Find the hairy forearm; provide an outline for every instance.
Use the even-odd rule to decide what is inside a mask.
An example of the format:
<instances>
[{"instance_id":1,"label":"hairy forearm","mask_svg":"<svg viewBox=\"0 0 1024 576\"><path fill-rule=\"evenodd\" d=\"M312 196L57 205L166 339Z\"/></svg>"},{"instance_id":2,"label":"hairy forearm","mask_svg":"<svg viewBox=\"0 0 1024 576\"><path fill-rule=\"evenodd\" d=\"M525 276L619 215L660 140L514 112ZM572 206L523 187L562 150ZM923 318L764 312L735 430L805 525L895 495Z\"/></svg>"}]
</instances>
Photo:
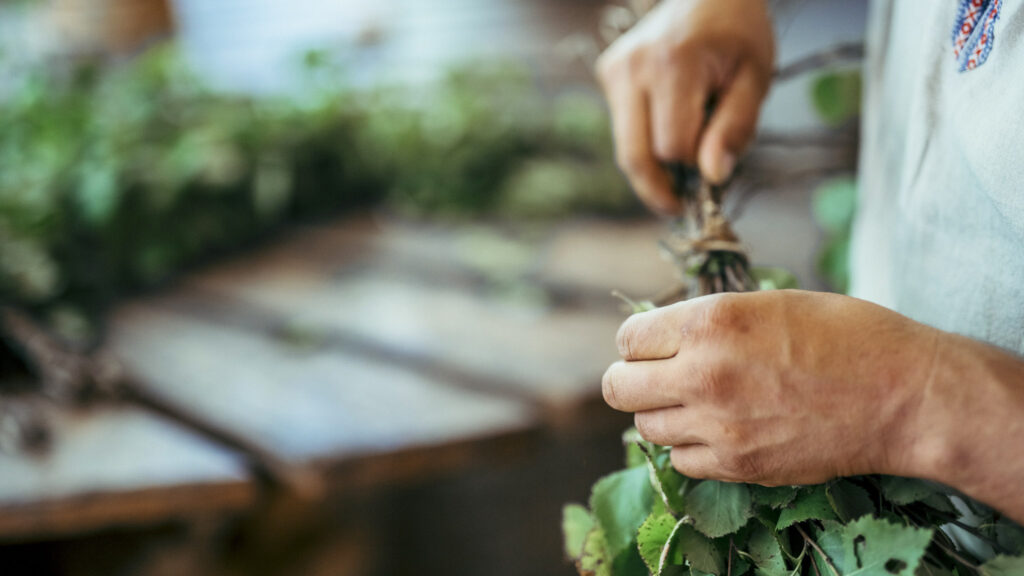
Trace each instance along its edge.
<instances>
[{"instance_id":1,"label":"hairy forearm","mask_svg":"<svg viewBox=\"0 0 1024 576\"><path fill-rule=\"evenodd\" d=\"M932 367L912 421L908 444L898 472L904 475L923 477L947 484L980 501L992 506L1020 523L1024 523L1024 360L1000 349L959 336L943 334L937 337Z\"/></svg>"}]
</instances>

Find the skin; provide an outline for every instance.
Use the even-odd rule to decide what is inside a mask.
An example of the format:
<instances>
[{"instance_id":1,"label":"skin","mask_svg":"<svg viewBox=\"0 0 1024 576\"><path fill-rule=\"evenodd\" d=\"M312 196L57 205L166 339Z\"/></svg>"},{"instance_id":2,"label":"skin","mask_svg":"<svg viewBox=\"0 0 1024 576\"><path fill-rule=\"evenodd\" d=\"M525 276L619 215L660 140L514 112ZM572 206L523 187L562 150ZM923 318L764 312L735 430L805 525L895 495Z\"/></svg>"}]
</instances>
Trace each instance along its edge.
<instances>
[{"instance_id":1,"label":"skin","mask_svg":"<svg viewBox=\"0 0 1024 576\"><path fill-rule=\"evenodd\" d=\"M612 365L602 378L605 400L612 408L635 413L635 423L644 439L670 447L673 465L686 476L771 485L819 483L838 476L879 473L930 479L950 485L1024 523L1024 393L1024 360L996 347L926 326L885 308L843 295L790 290L707 296L630 317L616 336L622 360ZM642 75L615 75L613 64L604 64L603 82L610 99L620 160L630 158L628 173L639 193L653 208L671 209L655 174L658 159L681 159L666 142L688 143L677 151L696 154L705 175L723 150L739 150L753 132L757 114L747 108L760 105L764 90L749 91L746 104L718 108L707 126L692 134L692 116L681 115L678 122L649 123L656 100L672 90L682 91L672 102L686 102L712 85L728 93L735 85L685 81L693 66L690 57L681 62L664 54L712 53L723 45L760 46L739 37L723 44L721 34L749 35L747 24L727 25L716 20L734 18L737 3L759 18L755 0L667 1L647 17L665 21L637 27L639 39L623 37L604 61L627 62ZM721 60L743 70L746 49L729 48ZM710 140L717 122L745 138ZM663 126L682 126L683 136L658 135ZM716 117L732 110L740 116L728 120ZM657 43L688 47L675 52ZM617 85L639 80L641 88ZM681 26L682 14L690 16L687 26ZM760 38L770 38L770 31L759 30ZM652 160L655 168L636 168ZM701 10L713 4L724 11Z\"/></svg>"},{"instance_id":2,"label":"skin","mask_svg":"<svg viewBox=\"0 0 1024 576\"><path fill-rule=\"evenodd\" d=\"M711 1L669 0L660 3L652 12L600 56L596 70L610 106L618 164L627 175L640 199L651 209L668 215L681 210L661 163L668 162L699 164L703 176L718 184L731 174L737 158L752 140L760 108L773 76L774 46L771 24L765 5L759 0L715 0ZM714 100L714 111L706 118L707 105Z\"/></svg>"}]
</instances>

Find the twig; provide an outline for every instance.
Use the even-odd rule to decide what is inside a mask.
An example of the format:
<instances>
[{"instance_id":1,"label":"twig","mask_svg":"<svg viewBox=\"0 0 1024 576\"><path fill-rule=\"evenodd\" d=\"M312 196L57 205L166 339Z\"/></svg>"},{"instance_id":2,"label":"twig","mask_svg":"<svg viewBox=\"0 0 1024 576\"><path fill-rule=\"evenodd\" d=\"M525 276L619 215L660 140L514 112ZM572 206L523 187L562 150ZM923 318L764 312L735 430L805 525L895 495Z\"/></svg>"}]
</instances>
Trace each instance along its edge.
<instances>
[{"instance_id":1,"label":"twig","mask_svg":"<svg viewBox=\"0 0 1024 576\"><path fill-rule=\"evenodd\" d=\"M819 553L834 576L841 576L829 557L824 552L820 547L803 529L799 524L795 524L794 526L806 542ZM817 572L816 564L812 557L812 564L815 568Z\"/></svg>"},{"instance_id":2,"label":"twig","mask_svg":"<svg viewBox=\"0 0 1024 576\"><path fill-rule=\"evenodd\" d=\"M951 557L966 567L980 574L980 566L971 562L957 553L957 552L936 541L932 542Z\"/></svg>"},{"instance_id":3,"label":"twig","mask_svg":"<svg viewBox=\"0 0 1024 576\"><path fill-rule=\"evenodd\" d=\"M805 541L799 555L795 557L789 554L784 547L783 550L790 558L794 564L794 569L790 572L789 576L796 576L797 572L799 572L808 548L807 542ZM814 566L813 557L811 563L817 572L817 567ZM818 576L820 576L819 572Z\"/></svg>"},{"instance_id":4,"label":"twig","mask_svg":"<svg viewBox=\"0 0 1024 576\"><path fill-rule=\"evenodd\" d=\"M821 576L821 572L812 556L810 564L815 574L815 576Z\"/></svg>"},{"instance_id":5,"label":"twig","mask_svg":"<svg viewBox=\"0 0 1024 576\"><path fill-rule=\"evenodd\" d=\"M734 547L734 540L732 536L730 536L729 550L727 556L727 576L732 576L732 555Z\"/></svg>"}]
</instances>

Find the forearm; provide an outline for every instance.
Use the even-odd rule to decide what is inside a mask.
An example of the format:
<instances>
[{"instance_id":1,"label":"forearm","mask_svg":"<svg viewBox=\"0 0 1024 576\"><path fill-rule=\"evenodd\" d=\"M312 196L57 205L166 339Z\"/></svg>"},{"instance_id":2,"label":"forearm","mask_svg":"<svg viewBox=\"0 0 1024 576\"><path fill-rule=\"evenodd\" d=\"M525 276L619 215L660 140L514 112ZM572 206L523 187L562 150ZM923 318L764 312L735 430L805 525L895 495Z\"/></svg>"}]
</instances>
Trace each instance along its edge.
<instances>
[{"instance_id":1,"label":"forearm","mask_svg":"<svg viewBox=\"0 0 1024 576\"><path fill-rule=\"evenodd\" d=\"M1024 523L1024 360L1000 349L958 336L943 334L938 337L930 374L922 390L917 412L912 418L912 433L908 434L909 445L898 472L904 475L927 478L949 485L978 500L992 506L1020 523Z\"/></svg>"}]
</instances>

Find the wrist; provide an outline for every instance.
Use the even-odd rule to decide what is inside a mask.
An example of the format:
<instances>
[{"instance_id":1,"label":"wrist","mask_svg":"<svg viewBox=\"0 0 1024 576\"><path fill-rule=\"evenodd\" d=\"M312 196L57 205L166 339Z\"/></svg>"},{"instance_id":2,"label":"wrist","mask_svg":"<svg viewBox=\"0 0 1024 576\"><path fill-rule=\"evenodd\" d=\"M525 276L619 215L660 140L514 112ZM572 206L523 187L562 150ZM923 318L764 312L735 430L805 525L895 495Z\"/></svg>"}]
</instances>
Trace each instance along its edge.
<instances>
[{"instance_id":1,"label":"wrist","mask_svg":"<svg viewBox=\"0 0 1024 576\"><path fill-rule=\"evenodd\" d=\"M1018 358L998 348L960 336L936 331L935 343L926 378L918 384L915 409L902 435L903 455L892 459L891 474L928 479L945 484L988 503L998 503L1004 499L1003 492L1015 490L1016 483L1007 484L1003 475L993 473L993 467L1016 468L1019 474L1024 474L1024 387L1024 363Z\"/></svg>"}]
</instances>

